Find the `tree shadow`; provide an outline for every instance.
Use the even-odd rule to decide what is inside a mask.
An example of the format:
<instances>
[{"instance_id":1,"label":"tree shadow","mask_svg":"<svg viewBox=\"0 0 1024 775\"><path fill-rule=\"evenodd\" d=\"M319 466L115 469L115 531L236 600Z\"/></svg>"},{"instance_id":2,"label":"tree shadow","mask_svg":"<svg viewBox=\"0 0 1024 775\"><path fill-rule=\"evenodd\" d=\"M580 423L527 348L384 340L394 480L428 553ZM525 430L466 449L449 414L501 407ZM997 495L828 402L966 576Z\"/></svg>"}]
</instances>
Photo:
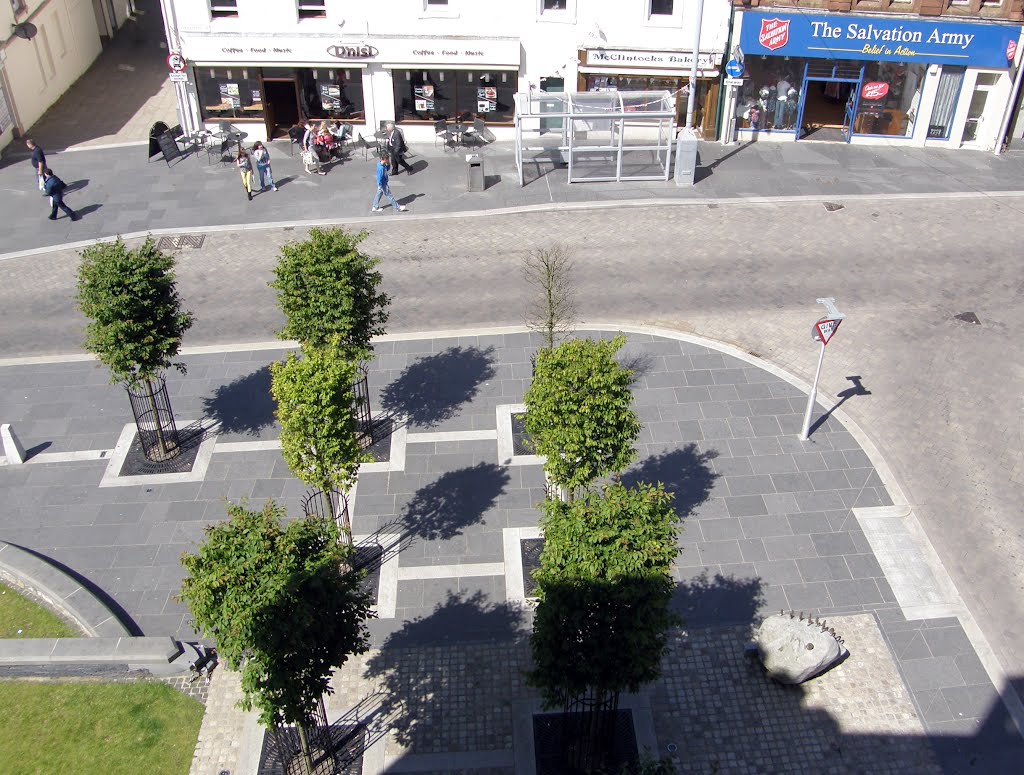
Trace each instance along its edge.
<instances>
[{"instance_id":1,"label":"tree shadow","mask_svg":"<svg viewBox=\"0 0 1024 775\"><path fill-rule=\"evenodd\" d=\"M765 600L760 578L739 578L715 574L714 579L709 579L706 570L698 575L677 584L672 601L672 609L682 616L687 627L696 627L730 625L741 625L752 628L759 619L759 612Z\"/></svg>"},{"instance_id":2,"label":"tree shadow","mask_svg":"<svg viewBox=\"0 0 1024 775\"><path fill-rule=\"evenodd\" d=\"M452 347L442 352L421 358L407 367L397 379L383 389L380 402L387 413L408 416L410 424L430 427L454 416L459 407L473 398L482 383L494 377L496 371L493 361L494 348L481 349L476 347Z\"/></svg>"},{"instance_id":3,"label":"tree shadow","mask_svg":"<svg viewBox=\"0 0 1024 775\"><path fill-rule=\"evenodd\" d=\"M261 430L273 424L275 420L276 403L271 396L271 374L269 365L265 365L253 372L237 379L228 384L217 387L212 396L203 399L205 414L220 422L221 432L259 436Z\"/></svg>"},{"instance_id":4,"label":"tree shadow","mask_svg":"<svg viewBox=\"0 0 1024 775\"><path fill-rule=\"evenodd\" d=\"M406 535L427 540L445 540L460 535L465 528L478 522L503 492L509 481L507 470L492 463L481 462L475 466L445 473L433 482L421 488L406 505L400 518Z\"/></svg>"},{"instance_id":5,"label":"tree shadow","mask_svg":"<svg viewBox=\"0 0 1024 775\"><path fill-rule=\"evenodd\" d=\"M713 450L699 452L695 443L689 443L685 447L653 456L628 469L621 478L624 485L633 486L641 482L651 484L662 483L667 491L673 495L673 507L679 519L683 520L700 504L707 500L717 475L708 464L718 455Z\"/></svg>"},{"instance_id":6,"label":"tree shadow","mask_svg":"<svg viewBox=\"0 0 1024 775\"><path fill-rule=\"evenodd\" d=\"M635 384L650 371L655 361L655 356L651 353L641 349L635 350L627 349L620 352L615 359L618 364L623 368L632 372L632 377L631 384Z\"/></svg>"},{"instance_id":7,"label":"tree shadow","mask_svg":"<svg viewBox=\"0 0 1024 775\"><path fill-rule=\"evenodd\" d=\"M523 647L516 641L525 640L523 613L518 607L507 603L492 603L479 591L471 595L449 592L446 600L436 606L431 614L405 622L401 629L388 636L379 651L367 661L364 677L378 685L381 689L373 695L375 716L371 729L378 726L388 730L402 746L414 751L424 751L438 735L450 737L443 729L450 729L450 723L445 723L446 711L441 698L451 697L453 684L467 686L469 696L459 698L471 707L489 707L497 699L486 695L494 669L511 669L516 672L515 666L494 662L497 642L517 651ZM475 657L450 663L451 669L425 669L424 659L439 647L452 647L456 642L463 646L477 644L481 653ZM458 674L451 673L459 663Z\"/></svg>"}]
</instances>

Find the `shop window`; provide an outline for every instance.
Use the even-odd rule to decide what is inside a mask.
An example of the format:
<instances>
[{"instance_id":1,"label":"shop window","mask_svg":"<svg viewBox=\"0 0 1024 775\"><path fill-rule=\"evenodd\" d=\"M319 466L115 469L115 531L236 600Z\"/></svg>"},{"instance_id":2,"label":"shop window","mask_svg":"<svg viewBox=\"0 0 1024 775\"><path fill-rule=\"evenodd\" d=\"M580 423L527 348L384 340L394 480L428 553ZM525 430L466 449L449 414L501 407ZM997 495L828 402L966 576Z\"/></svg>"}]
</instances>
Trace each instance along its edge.
<instances>
[{"instance_id":1,"label":"shop window","mask_svg":"<svg viewBox=\"0 0 1024 775\"><path fill-rule=\"evenodd\" d=\"M923 64L884 62L865 62L864 74L854 127L855 134L881 135L909 137L913 134L927 67Z\"/></svg>"},{"instance_id":2,"label":"shop window","mask_svg":"<svg viewBox=\"0 0 1024 775\"><path fill-rule=\"evenodd\" d=\"M948 139L954 114L965 74L965 67L943 66L942 72L940 76L936 95L928 125L927 135L928 139Z\"/></svg>"},{"instance_id":3,"label":"shop window","mask_svg":"<svg viewBox=\"0 0 1024 775\"><path fill-rule=\"evenodd\" d=\"M332 119L348 121L364 119L364 99L361 69L330 69L326 68L298 69L301 86L302 111L306 117L316 119Z\"/></svg>"},{"instance_id":4,"label":"shop window","mask_svg":"<svg viewBox=\"0 0 1024 775\"><path fill-rule=\"evenodd\" d=\"M748 56L745 61L748 76L745 80L737 102L738 126L749 129L795 131L803 83L805 60L801 58L762 57Z\"/></svg>"},{"instance_id":5,"label":"shop window","mask_svg":"<svg viewBox=\"0 0 1024 775\"><path fill-rule=\"evenodd\" d=\"M263 119L263 108L260 87L255 68L195 68L196 82L203 120L230 119Z\"/></svg>"},{"instance_id":6,"label":"shop window","mask_svg":"<svg viewBox=\"0 0 1024 775\"><path fill-rule=\"evenodd\" d=\"M649 16L672 16L674 13L674 0L649 0Z\"/></svg>"},{"instance_id":7,"label":"shop window","mask_svg":"<svg viewBox=\"0 0 1024 775\"><path fill-rule=\"evenodd\" d=\"M298 0L297 5L299 19L322 18L326 17L326 0Z\"/></svg>"},{"instance_id":8,"label":"shop window","mask_svg":"<svg viewBox=\"0 0 1024 775\"><path fill-rule=\"evenodd\" d=\"M209 0L209 5L212 18L229 18L238 16L237 4L237 0Z\"/></svg>"},{"instance_id":9,"label":"shop window","mask_svg":"<svg viewBox=\"0 0 1024 775\"><path fill-rule=\"evenodd\" d=\"M436 121L442 119L469 121L478 118L490 123L511 123L514 112L514 96L517 86L517 72L510 71L406 70L394 72L393 81L396 116L397 121Z\"/></svg>"}]
</instances>

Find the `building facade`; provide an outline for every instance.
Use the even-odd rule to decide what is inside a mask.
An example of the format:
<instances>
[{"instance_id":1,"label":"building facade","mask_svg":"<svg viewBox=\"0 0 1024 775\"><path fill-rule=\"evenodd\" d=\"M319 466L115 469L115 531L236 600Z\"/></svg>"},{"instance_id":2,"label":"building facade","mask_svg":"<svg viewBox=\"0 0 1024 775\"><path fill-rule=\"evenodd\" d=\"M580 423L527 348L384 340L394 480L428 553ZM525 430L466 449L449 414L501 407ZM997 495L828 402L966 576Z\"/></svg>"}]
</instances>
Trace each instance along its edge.
<instances>
[{"instance_id":1,"label":"building facade","mask_svg":"<svg viewBox=\"0 0 1024 775\"><path fill-rule=\"evenodd\" d=\"M11 0L0 7L0 26L6 37L0 44L0 150L18 136L24 135L43 114L90 66L102 49L102 45L127 18L130 11L129 3L107 0Z\"/></svg>"},{"instance_id":2,"label":"building facade","mask_svg":"<svg viewBox=\"0 0 1024 775\"><path fill-rule=\"evenodd\" d=\"M437 119L482 119L499 139L513 137L514 93L531 89L554 91L629 89L669 89L678 95L679 120L683 121L697 20L697 0L509 0L500 3L475 0L390 0L385 3L353 3L343 0L162 0L170 49L184 55L188 82L179 85L179 110L184 128L214 127L225 120L244 130L252 140L283 136L292 125L307 119L340 119L354 124L361 133L373 132L387 119L400 123L409 139L432 139ZM694 121L712 133L718 121L720 71L728 37L730 10L727 0L706 0L699 47L698 109Z\"/></svg>"},{"instance_id":3,"label":"building facade","mask_svg":"<svg viewBox=\"0 0 1024 775\"><path fill-rule=\"evenodd\" d=\"M782 6L737 0L731 54L743 64L742 84L729 86L723 132L724 140L821 140L862 144L905 143L909 145L991 150L1001 143L1014 99L1021 57L1022 33L1020 0L1004 0L1000 2L915 0L900 2L893 0L802 2Z\"/></svg>"}]
</instances>

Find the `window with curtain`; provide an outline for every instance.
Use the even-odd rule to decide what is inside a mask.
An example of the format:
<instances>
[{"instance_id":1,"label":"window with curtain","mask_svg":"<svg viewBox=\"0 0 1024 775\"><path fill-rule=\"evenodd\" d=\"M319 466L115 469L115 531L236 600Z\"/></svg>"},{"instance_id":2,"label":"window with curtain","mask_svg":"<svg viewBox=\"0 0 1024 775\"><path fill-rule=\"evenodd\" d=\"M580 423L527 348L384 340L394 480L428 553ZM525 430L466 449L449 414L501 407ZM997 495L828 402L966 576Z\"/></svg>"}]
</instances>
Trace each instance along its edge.
<instances>
[{"instance_id":1,"label":"window with curtain","mask_svg":"<svg viewBox=\"0 0 1024 775\"><path fill-rule=\"evenodd\" d=\"M944 66L940 76L935 100L929 122L927 135L929 139L949 139L951 125L956 106L966 69L966 67Z\"/></svg>"}]
</instances>

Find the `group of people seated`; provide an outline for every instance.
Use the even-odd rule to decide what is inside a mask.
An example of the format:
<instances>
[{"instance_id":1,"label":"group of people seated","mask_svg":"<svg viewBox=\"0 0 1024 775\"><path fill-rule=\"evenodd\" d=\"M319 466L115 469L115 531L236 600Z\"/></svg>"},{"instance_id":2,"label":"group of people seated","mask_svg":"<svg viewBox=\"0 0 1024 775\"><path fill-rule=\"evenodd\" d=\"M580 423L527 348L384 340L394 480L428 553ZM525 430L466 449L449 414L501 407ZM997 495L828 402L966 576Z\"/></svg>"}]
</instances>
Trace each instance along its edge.
<instances>
[{"instance_id":1,"label":"group of people seated","mask_svg":"<svg viewBox=\"0 0 1024 775\"><path fill-rule=\"evenodd\" d=\"M326 174L320 169L320 165L340 157L345 142L351 138L352 129L350 125L344 124L339 121L330 122L323 120L318 124L311 119L305 122L305 131L302 138L301 144L306 172L315 172L319 174Z\"/></svg>"}]
</instances>

